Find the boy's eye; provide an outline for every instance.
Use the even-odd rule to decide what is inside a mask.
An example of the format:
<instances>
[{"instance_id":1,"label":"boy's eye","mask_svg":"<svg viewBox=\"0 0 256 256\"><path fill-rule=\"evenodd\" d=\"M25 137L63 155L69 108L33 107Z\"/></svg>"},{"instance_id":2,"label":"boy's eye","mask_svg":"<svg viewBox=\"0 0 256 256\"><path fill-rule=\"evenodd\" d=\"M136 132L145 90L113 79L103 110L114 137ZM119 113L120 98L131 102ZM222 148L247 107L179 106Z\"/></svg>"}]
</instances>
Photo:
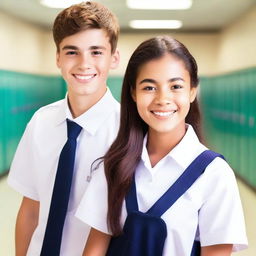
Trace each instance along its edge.
<instances>
[{"instance_id":1,"label":"boy's eye","mask_svg":"<svg viewBox=\"0 0 256 256\"><path fill-rule=\"evenodd\" d=\"M67 50L66 55L76 55L78 53L75 51L68 51Z\"/></svg>"},{"instance_id":2,"label":"boy's eye","mask_svg":"<svg viewBox=\"0 0 256 256\"><path fill-rule=\"evenodd\" d=\"M102 51L96 50L94 51L92 51L92 55L97 55L95 56L99 55L102 55L104 53Z\"/></svg>"}]
</instances>

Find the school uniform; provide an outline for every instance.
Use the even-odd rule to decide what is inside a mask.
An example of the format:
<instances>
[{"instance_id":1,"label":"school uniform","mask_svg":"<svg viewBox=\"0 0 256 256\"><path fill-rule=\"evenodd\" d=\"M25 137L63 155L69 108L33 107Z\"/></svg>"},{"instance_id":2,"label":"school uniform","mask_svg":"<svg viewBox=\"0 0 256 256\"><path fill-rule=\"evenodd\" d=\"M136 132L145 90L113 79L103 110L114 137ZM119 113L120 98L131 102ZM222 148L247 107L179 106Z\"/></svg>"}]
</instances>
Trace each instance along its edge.
<instances>
[{"instance_id":1,"label":"school uniform","mask_svg":"<svg viewBox=\"0 0 256 256\"><path fill-rule=\"evenodd\" d=\"M27 256L40 255L43 240L48 217L54 183L57 169L59 155L67 139L66 119L72 120L83 128L77 140L76 157L68 209L64 226L60 254L62 256L76 256L82 254L89 230L89 227L74 216L78 205L88 185L87 177L90 173L91 165L95 159L103 156L117 135L119 124L119 115L120 105L113 97L109 89L98 102L82 115L73 119L68 106L67 98L41 108L34 115L28 124L18 147L13 161L11 167L8 179L8 184L24 196L40 202L39 223L33 234L28 250Z\"/></svg>"},{"instance_id":2,"label":"school uniform","mask_svg":"<svg viewBox=\"0 0 256 256\"><path fill-rule=\"evenodd\" d=\"M247 240L245 229L244 218L238 190L234 174L232 170L226 162L220 158L215 158L208 166L205 171L185 193L161 216L167 227L167 236L164 247L163 256L173 255L186 256L190 255L191 249L196 236L196 240L200 240L202 246L207 246L217 244L233 244L233 251L237 251L247 247ZM188 125L186 134L178 145L152 168L150 162L146 147L147 137L145 137L141 159L136 169L135 178L138 204L140 212L146 212L178 178L196 157L208 148L200 143L192 127ZM102 165L98 170L94 172L93 177L87 191L82 200L76 214L78 218L94 228L105 233L111 234L107 226L107 184ZM124 202L121 217L121 224L123 225L127 216L126 207ZM91 209L89 212L85 209Z\"/></svg>"}]
</instances>

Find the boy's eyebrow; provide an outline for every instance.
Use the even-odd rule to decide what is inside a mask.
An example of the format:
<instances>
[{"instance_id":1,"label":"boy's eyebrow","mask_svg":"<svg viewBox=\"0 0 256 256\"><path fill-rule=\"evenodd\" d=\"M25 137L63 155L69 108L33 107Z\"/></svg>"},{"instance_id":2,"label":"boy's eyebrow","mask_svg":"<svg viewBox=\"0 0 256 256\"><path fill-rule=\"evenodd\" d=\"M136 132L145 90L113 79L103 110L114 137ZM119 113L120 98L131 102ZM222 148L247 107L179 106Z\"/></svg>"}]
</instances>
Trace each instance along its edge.
<instances>
[{"instance_id":1,"label":"boy's eyebrow","mask_svg":"<svg viewBox=\"0 0 256 256\"><path fill-rule=\"evenodd\" d=\"M71 45L67 45L63 47L62 50L78 50L78 47Z\"/></svg>"},{"instance_id":2,"label":"boy's eyebrow","mask_svg":"<svg viewBox=\"0 0 256 256\"><path fill-rule=\"evenodd\" d=\"M143 80L139 82L139 84L146 83L152 83L156 84L158 82L153 79L145 78L147 79L143 79ZM179 77L174 77L176 78L172 78L167 81L170 82L174 82L179 80L184 81L185 81L183 78Z\"/></svg>"},{"instance_id":3,"label":"boy's eyebrow","mask_svg":"<svg viewBox=\"0 0 256 256\"><path fill-rule=\"evenodd\" d=\"M78 50L80 49L76 46L72 45L67 45L63 47L62 50ZM89 50L95 50L99 49L106 50L106 47L102 46L100 46L94 45L96 46L91 46L90 45Z\"/></svg>"}]
</instances>

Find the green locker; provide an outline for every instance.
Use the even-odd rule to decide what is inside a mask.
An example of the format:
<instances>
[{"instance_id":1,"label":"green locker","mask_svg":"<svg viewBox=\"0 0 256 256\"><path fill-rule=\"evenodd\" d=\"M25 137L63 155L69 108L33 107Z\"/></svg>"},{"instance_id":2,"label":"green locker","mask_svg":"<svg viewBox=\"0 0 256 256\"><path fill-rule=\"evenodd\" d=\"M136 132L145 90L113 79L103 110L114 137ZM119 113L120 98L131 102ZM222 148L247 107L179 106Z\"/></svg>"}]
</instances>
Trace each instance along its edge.
<instances>
[{"instance_id":1,"label":"green locker","mask_svg":"<svg viewBox=\"0 0 256 256\"><path fill-rule=\"evenodd\" d=\"M224 154L230 164L236 173L240 175L248 183L256 189L256 134L256 103L256 67L213 77L203 77L201 80L201 102L204 119L204 130L208 144L213 149Z\"/></svg>"},{"instance_id":2,"label":"green locker","mask_svg":"<svg viewBox=\"0 0 256 256\"><path fill-rule=\"evenodd\" d=\"M121 97L122 81L123 80L122 77L109 77L107 81L107 84L112 93L116 100L118 100L120 102Z\"/></svg>"},{"instance_id":3,"label":"green locker","mask_svg":"<svg viewBox=\"0 0 256 256\"><path fill-rule=\"evenodd\" d=\"M35 111L42 106L63 98L66 90L64 80L59 76L46 76L22 73L0 70L0 95L1 103L0 101L1 111L0 113L1 117L0 144L0 151L1 155L0 162L0 175L7 171L13 158L14 153L27 123L30 119Z\"/></svg>"},{"instance_id":4,"label":"green locker","mask_svg":"<svg viewBox=\"0 0 256 256\"><path fill-rule=\"evenodd\" d=\"M249 125L248 141L249 147L248 145L249 150L247 151L249 155L247 159L248 163L249 177L250 184L254 186L256 189L256 136L256 86L256 71L252 70L249 77L249 90L250 92L248 98L248 127Z\"/></svg>"},{"instance_id":5,"label":"green locker","mask_svg":"<svg viewBox=\"0 0 256 256\"><path fill-rule=\"evenodd\" d=\"M5 169L6 164L5 163L6 156L5 155L5 138L4 136L5 132L5 128L4 126L5 122L5 118L4 111L5 113L4 96L4 92L5 94L3 83L5 81L1 81L0 84L0 176L2 175ZM0 78L1 76L1 71L0 73Z\"/></svg>"}]
</instances>

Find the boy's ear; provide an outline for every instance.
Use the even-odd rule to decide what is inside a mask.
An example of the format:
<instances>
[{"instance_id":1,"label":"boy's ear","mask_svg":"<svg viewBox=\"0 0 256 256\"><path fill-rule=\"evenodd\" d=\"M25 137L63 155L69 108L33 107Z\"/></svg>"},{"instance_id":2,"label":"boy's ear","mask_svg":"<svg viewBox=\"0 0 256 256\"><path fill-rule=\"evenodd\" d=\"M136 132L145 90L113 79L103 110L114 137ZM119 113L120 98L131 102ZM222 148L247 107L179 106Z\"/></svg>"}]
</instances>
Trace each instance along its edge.
<instances>
[{"instance_id":1,"label":"boy's ear","mask_svg":"<svg viewBox=\"0 0 256 256\"><path fill-rule=\"evenodd\" d=\"M117 48L113 54L112 54L111 58L112 58L111 62L110 69L116 69L118 67L120 60L120 54L118 49Z\"/></svg>"},{"instance_id":2,"label":"boy's ear","mask_svg":"<svg viewBox=\"0 0 256 256\"><path fill-rule=\"evenodd\" d=\"M197 95L197 91L198 87L192 87L190 90L190 103L192 103L195 99Z\"/></svg>"},{"instance_id":3,"label":"boy's ear","mask_svg":"<svg viewBox=\"0 0 256 256\"><path fill-rule=\"evenodd\" d=\"M60 68L59 59L60 59L60 55L58 51L56 51L56 64L58 68Z\"/></svg>"}]
</instances>

